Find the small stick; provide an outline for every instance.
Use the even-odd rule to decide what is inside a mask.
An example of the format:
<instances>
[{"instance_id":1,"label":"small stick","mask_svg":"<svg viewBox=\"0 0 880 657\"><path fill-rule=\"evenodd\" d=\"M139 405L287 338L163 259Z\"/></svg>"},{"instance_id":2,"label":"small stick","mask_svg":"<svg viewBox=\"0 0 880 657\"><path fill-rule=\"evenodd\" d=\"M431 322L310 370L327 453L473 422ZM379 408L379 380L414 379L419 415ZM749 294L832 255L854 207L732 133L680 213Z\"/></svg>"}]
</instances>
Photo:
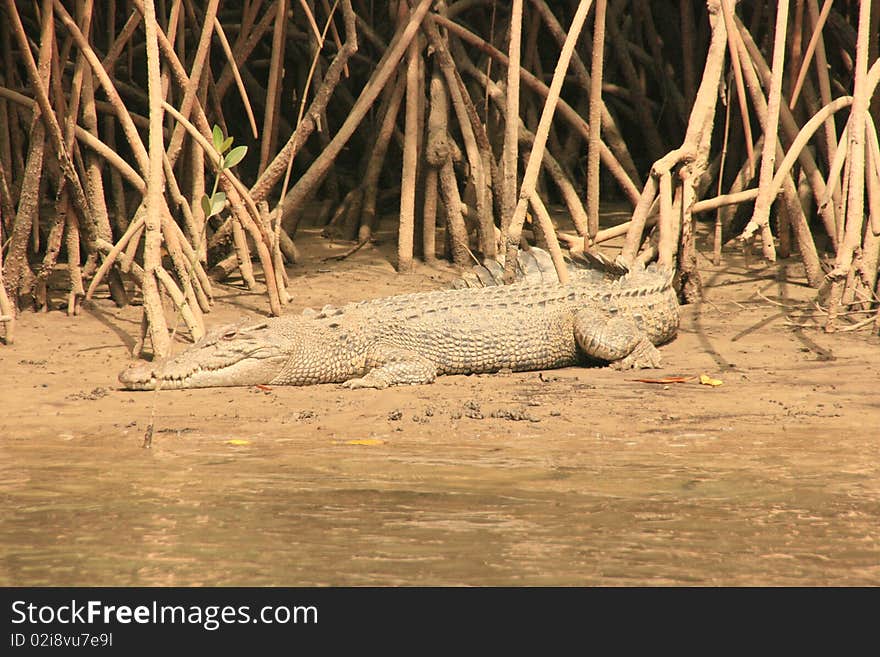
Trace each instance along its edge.
<instances>
[{"instance_id":1,"label":"small stick","mask_svg":"<svg viewBox=\"0 0 880 657\"><path fill-rule=\"evenodd\" d=\"M588 234L588 215L582 203L580 196L575 188L574 184L565 172L562 166L548 150L544 154L542 165L557 187L568 212L571 220L579 234L586 238ZM534 142L534 134L527 129L519 119L520 141L531 146Z\"/></svg>"},{"instance_id":2,"label":"small stick","mask_svg":"<svg viewBox=\"0 0 880 657\"><path fill-rule=\"evenodd\" d=\"M236 253L232 253L215 264L211 269L208 275L216 281L224 281L234 270L238 268L238 261Z\"/></svg>"},{"instance_id":3,"label":"small stick","mask_svg":"<svg viewBox=\"0 0 880 657\"><path fill-rule=\"evenodd\" d=\"M865 318L861 320L854 324L844 327L836 329L840 332L854 331L858 330L869 324L873 324L877 319L880 315L876 310L875 310L873 315Z\"/></svg>"},{"instance_id":4,"label":"small stick","mask_svg":"<svg viewBox=\"0 0 880 657\"><path fill-rule=\"evenodd\" d=\"M325 12L328 16L328 22L331 33L338 52L342 47L342 41L335 23L332 20L332 16L338 4L338 0L335 1L332 10L329 4L328 0L322 0L322 5ZM347 64L344 65L344 73L347 78L350 74ZM321 39L323 39L325 33L322 33Z\"/></svg>"},{"instance_id":5,"label":"small stick","mask_svg":"<svg viewBox=\"0 0 880 657\"><path fill-rule=\"evenodd\" d=\"M129 241L123 253L118 257L119 267L122 272L131 274L139 286L143 277L137 274L137 270L140 266L135 262L135 258L139 244L143 236L146 227L142 224L135 234ZM99 245L103 241L99 239ZM101 249L106 252L108 249ZM141 207L140 212L144 211Z\"/></svg>"},{"instance_id":6,"label":"small stick","mask_svg":"<svg viewBox=\"0 0 880 657\"><path fill-rule=\"evenodd\" d=\"M789 66L788 74L789 92L789 97L793 97L794 85L792 79L796 77L796 73L802 68L802 64L804 60L803 44L804 14L804 0L795 0L795 7L794 12L790 20L792 24L792 32L789 42L789 46L791 53L791 57L788 62ZM793 111L797 103L789 103L789 109Z\"/></svg>"},{"instance_id":7,"label":"small stick","mask_svg":"<svg viewBox=\"0 0 880 657\"><path fill-rule=\"evenodd\" d=\"M323 43L323 36L319 30L316 21L309 5L306 0L298 0L306 15L307 21L314 34L319 41Z\"/></svg>"},{"instance_id":8,"label":"small stick","mask_svg":"<svg viewBox=\"0 0 880 657\"><path fill-rule=\"evenodd\" d=\"M108 48L104 58L101 62L104 67L110 74L115 67L117 60L122 54L125 48L141 23L142 17L140 13L136 11L132 11L119 33L115 33L115 2L111 2L109 7L107 19L108 37L113 39L110 48Z\"/></svg>"}]
</instances>

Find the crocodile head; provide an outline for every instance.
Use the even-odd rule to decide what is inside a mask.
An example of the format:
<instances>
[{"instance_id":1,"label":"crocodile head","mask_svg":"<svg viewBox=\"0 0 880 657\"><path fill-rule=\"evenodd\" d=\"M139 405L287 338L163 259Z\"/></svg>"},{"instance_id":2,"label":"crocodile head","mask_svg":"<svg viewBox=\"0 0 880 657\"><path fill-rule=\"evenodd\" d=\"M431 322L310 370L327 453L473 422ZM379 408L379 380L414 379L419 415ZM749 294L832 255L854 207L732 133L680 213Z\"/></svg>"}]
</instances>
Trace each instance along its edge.
<instances>
[{"instance_id":1,"label":"crocodile head","mask_svg":"<svg viewBox=\"0 0 880 657\"><path fill-rule=\"evenodd\" d=\"M176 389L223 386L244 386L270 383L282 370L289 357L277 335L271 331L269 322L264 322L256 324L240 323L226 326L211 332L198 342L174 357L156 362L133 365L120 373L119 380L123 387L131 390Z\"/></svg>"}]
</instances>

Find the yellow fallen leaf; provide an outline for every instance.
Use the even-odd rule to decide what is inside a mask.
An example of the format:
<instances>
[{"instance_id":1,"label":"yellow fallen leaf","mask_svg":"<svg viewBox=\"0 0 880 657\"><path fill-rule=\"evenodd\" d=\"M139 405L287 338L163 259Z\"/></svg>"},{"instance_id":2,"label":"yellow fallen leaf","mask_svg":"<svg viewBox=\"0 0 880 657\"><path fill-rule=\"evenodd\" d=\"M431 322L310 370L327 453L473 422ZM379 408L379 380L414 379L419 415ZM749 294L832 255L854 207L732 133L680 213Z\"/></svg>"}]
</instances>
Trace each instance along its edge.
<instances>
[{"instance_id":1,"label":"yellow fallen leaf","mask_svg":"<svg viewBox=\"0 0 880 657\"><path fill-rule=\"evenodd\" d=\"M251 441L240 439L231 439L226 441L226 444L237 446L242 446L249 445Z\"/></svg>"},{"instance_id":2,"label":"yellow fallen leaf","mask_svg":"<svg viewBox=\"0 0 880 657\"><path fill-rule=\"evenodd\" d=\"M378 445L385 444L386 441L381 439L355 439L353 440L346 441L346 444L351 445L373 446Z\"/></svg>"},{"instance_id":3,"label":"yellow fallen leaf","mask_svg":"<svg viewBox=\"0 0 880 657\"><path fill-rule=\"evenodd\" d=\"M719 379L715 379L708 376L704 374L700 374L700 384L715 387L723 385L723 381Z\"/></svg>"}]
</instances>

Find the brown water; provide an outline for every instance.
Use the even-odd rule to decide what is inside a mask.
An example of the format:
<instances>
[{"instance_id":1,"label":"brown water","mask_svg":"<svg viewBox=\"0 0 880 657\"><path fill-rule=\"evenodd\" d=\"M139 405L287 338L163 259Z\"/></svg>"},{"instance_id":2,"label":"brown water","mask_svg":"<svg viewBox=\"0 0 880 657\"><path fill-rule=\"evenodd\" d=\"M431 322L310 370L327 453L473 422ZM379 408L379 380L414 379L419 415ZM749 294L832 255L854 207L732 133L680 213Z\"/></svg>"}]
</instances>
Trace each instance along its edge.
<instances>
[{"instance_id":1,"label":"brown water","mask_svg":"<svg viewBox=\"0 0 880 657\"><path fill-rule=\"evenodd\" d=\"M457 444L429 445L409 427L381 445L357 445L325 440L308 448L301 439L251 434L248 445L232 445L217 436L161 435L147 451L133 435L117 445L96 437L54 437L42 440L5 440L0 475L0 546L0 582L4 585L282 585L533 584L537 585L692 584L880 584L880 495L877 458L840 463L854 439L832 447L813 436L789 436L805 448L792 455L778 439L751 438L732 455L718 445L741 441L741 436L690 433L660 438L654 443L597 436L563 437L540 456L527 447L537 436L494 437L488 434Z\"/></svg>"}]
</instances>

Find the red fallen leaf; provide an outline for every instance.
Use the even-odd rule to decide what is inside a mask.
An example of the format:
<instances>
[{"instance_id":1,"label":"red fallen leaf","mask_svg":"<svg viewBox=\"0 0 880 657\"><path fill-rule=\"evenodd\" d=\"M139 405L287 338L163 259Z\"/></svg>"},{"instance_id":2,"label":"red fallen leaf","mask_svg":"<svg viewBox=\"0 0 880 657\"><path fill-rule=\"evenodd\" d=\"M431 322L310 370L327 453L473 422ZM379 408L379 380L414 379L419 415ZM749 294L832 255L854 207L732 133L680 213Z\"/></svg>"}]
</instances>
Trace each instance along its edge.
<instances>
[{"instance_id":1,"label":"red fallen leaf","mask_svg":"<svg viewBox=\"0 0 880 657\"><path fill-rule=\"evenodd\" d=\"M694 378L695 377L685 377L677 376L675 377L669 377L654 379L635 379L634 381L638 382L654 384L664 384L681 383L685 383Z\"/></svg>"},{"instance_id":2,"label":"red fallen leaf","mask_svg":"<svg viewBox=\"0 0 880 657\"><path fill-rule=\"evenodd\" d=\"M271 391L274 389L270 386L261 384L255 384L255 387L261 390L266 391Z\"/></svg>"}]
</instances>

